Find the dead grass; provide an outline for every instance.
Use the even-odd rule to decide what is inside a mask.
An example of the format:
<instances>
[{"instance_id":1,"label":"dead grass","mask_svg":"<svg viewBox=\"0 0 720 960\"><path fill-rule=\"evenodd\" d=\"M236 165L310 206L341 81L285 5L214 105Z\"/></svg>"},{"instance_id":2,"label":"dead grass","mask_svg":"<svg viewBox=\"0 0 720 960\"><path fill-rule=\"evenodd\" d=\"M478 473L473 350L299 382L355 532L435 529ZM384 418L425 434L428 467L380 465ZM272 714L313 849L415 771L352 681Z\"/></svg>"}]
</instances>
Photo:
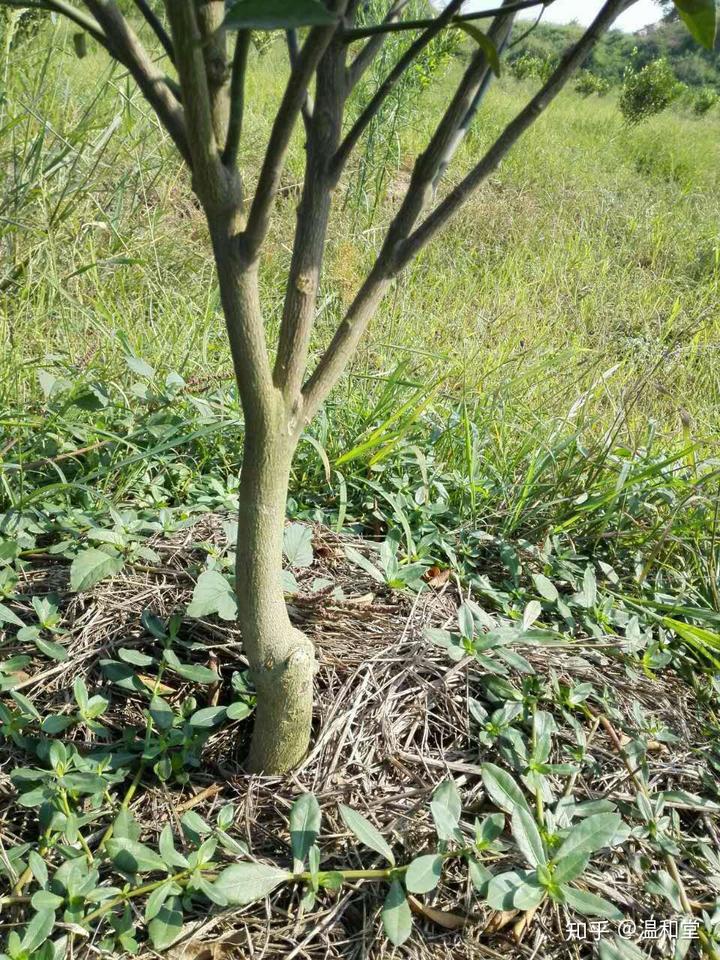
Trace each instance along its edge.
<instances>
[{"instance_id":1,"label":"dead grass","mask_svg":"<svg viewBox=\"0 0 720 960\"><path fill-rule=\"evenodd\" d=\"M206 745L201 771L183 788L146 778L131 809L152 844L165 822L178 823L180 814L191 807L210 821L220 804L237 803L235 835L243 838L256 858L289 863L288 811L294 797L305 790L315 793L323 809L323 866L381 867L369 850L353 846L337 813L337 802L348 803L368 816L392 842L402 863L423 852L433 835L427 804L435 785L452 775L464 793L464 823L488 808L479 775L479 762L495 757L478 745L468 721L467 697L480 692L483 680L473 660L450 664L443 652L423 638L424 626L443 626L454 620L458 589L450 583L415 596L383 591L343 557L344 538L317 527L314 532L315 563L297 576L302 590L291 602L291 618L315 639L319 656L313 748L303 764L287 778L248 776L242 765L249 724L231 724L212 736ZM189 924L186 939L172 951L173 960L237 957L320 960L374 958L556 958L592 956L591 947L564 942L564 920L557 908L544 904L528 926L517 912L499 917L477 902L463 873L450 870L435 894L412 902L418 920L413 938L402 948L391 948L380 933L379 908L384 894L372 882L344 887L339 894L324 894L310 915L299 915L300 890L284 887L265 902L212 915L200 914ZM142 724L142 703L107 683L97 665L121 646L145 646L149 642L139 619L144 608L164 617L189 602L201 541L223 542L222 517L210 515L178 535L153 544L163 558L155 571L128 571L84 595L66 594L66 569L54 562L27 572L26 592L56 591L66 598L65 618L72 634L69 662L28 673L20 687L43 712L62 712L72 701L71 684L76 675L85 675L91 694L100 689L113 700L105 720L118 735L127 725ZM690 690L669 672L654 680L632 673L607 644L592 641L570 648L532 648L524 651L542 677L553 671L564 680L590 681L613 692L619 713L613 722L622 729L634 698L682 737L673 748L658 744L650 759L652 790L681 788L697 793L703 770L695 750L701 743L698 709ZM614 900L629 917L664 916L668 910L643 891L643 876L629 854L606 852L585 877L589 889ZM230 702L230 674L245 667L238 630L216 620L194 621L184 637L195 642L194 658L217 667L223 684L212 694L220 704ZM602 725L592 734L595 771L576 778L576 800L610 798L622 807L633 802L627 772ZM0 795L5 798L0 830L13 844L34 834L34 820L14 807L8 773L23 760L7 743L1 747ZM704 899L702 884L689 865L683 874L690 898ZM556 709L561 745L575 742L571 728ZM332 586L312 594L308 585L318 576L332 580ZM174 688L165 696L179 701L191 687L168 681ZM693 831L699 813L680 810L684 826ZM718 837L717 817L704 815L705 830ZM98 955L92 940L85 955ZM345 600L331 596L340 585Z\"/></svg>"}]
</instances>

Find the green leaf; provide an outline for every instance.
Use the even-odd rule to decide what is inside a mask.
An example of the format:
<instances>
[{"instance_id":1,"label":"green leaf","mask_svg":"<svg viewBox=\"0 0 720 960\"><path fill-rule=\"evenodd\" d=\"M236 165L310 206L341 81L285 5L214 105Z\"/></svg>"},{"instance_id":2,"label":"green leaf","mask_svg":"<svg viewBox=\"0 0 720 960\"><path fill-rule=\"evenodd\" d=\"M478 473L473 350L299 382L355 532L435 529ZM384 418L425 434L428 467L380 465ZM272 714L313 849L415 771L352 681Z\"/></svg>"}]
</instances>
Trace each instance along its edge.
<instances>
[{"instance_id":1,"label":"green leaf","mask_svg":"<svg viewBox=\"0 0 720 960\"><path fill-rule=\"evenodd\" d=\"M291 873L271 865L248 862L243 862L229 866L221 872L215 882L215 886L231 905L245 905L256 901L266 896L282 883L293 878Z\"/></svg>"},{"instance_id":2,"label":"green leaf","mask_svg":"<svg viewBox=\"0 0 720 960\"><path fill-rule=\"evenodd\" d=\"M53 929L55 921L55 911L48 909L40 909L33 917L25 931L21 945L21 949L26 955L30 955L47 940Z\"/></svg>"},{"instance_id":3,"label":"green leaf","mask_svg":"<svg viewBox=\"0 0 720 960\"><path fill-rule=\"evenodd\" d=\"M385 582L385 577L381 571L369 560L362 554L351 546L345 546L345 554L348 560L357 565L377 581L384 584Z\"/></svg>"},{"instance_id":4,"label":"green leaf","mask_svg":"<svg viewBox=\"0 0 720 960\"><path fill-rule=\"evenodd\" d=\"M167 882L156 888L150 894L147 899L144 914L144 919L146 924L150 923L159 913L166 899L170 896L173 886L173 880L169 879Z\"/></svg>"},{"instance_id":5,"label":"green leaf","mask_svg":"<svg viewBox=\"0 0 720 960\"><path fill-rule=\"evenodd\" d=\"M218 674L209 668L194 664L185 664L181 663L176 654L170 650L163 651L163 659L168 666L176 673L185 679L202 684L216 683L219 679Z\"/></svg>"},{"instance_id":6,"label":"green leaf","mask_svg":"<svg viewBox=\"0 0 720 960\"><path fill-rule=\"evenodd\" d=\"M591 854L601 849L609 844L617 832L622 822L619 814L613 813L600 813L589 816L573 828L555 855L554 860L559 862L572 854Z\"/></svg>"},{"instance_id":7,"label":"green leaf","mask_svg":"<svg viewBox=\"0 0 720 960\"><path fill-rule=\"evenodd\" d=\"M405 884L408 890L414 893L426 893L434 889L437 885L441 875L443 860L441 856L434 854L429 854L415 858L409 865L405 877Z\"/></svg>"},{"instance_id":8,"label":"green leaf","mask_svg":"<svg viewBox=\"0 0 720 960\"><path fill-rule=\"evenodd\" d=\"M252 707L244 701L236 701L229 705L226 710L227 719L234 721L243 720L252 713Z\"/></svg>"},{"instance_id":9,"label":"green leaf","mask_svg":"<svg viewBox=\"0 0 720 960\"><path fill-rule=\"evenodd\" d=\"M500 837L504 829L505 823L505 818L503 814L499 813L494 813L484 817L482 821L475 820L476 847L483 849L487 847Z\"/></svg>"},{"instance_id":10,"label":"green leaf","mask_svg":"<svg viewBox=\"0 0 720 960\"><path fill-rule=\"evenodd\" d=\"M311 793L305 793L294 802L291 809L289 819L291 846L296 872L301 871L309 850L313 845L319 833L321 821L321 811L317 799Z\"/></svg>"},{"instance_id":11,"label":"green leaf","mask_svg":"<svg viewBox=\"0 0 720 960\"><path fill-rule=\"evenodd\" d=\"M196 880L195 884L196 888L205 895L209 901L219 906L227 906L228 904L225 894L212 883L202 876Z\"/></svg>"},{"instance_id":12,"label":"green leaf","mask_svg":"<svg viewBox=\"0 0 720 960\"><path fill-rule=\"evenodd\" d=\"M20 627L24 627L23 621L11 610L4 604L0 603L0 623L9 623Z\"/></svg>"},{"instance_id":13,"label":"green leaf","mask_svg":"<svg viewBox=\"0 0 720 960\"><path fill-rule=\"evenodd\" d=\"M358 812L343 804L339 804L340 814L347 828L356 836L359 841L385 858L391 865L395 865L394 855L388 843L371 822Z\"/></svg>"},{"instance_id":14,"label":"green leaf","mask_svg":"<svg viewBox=\"0 0 720 960\"><path fill-rule=\"evenodd\" d=\"M528 630L535 622L542 613L542 607L538 600L531 600L526 606L524 611L522 624L523 630Z\"/></svg>"},{"instance_id":15,"label":"green leaf","mask_svg":"<svg viewBox=\"0 0 720 960\"><path fill-rule=\"evenodd\" d=\"M34 638L35 646L46 656L54 660L61 662L68 660L69 655L66 649L61 645L55 642L48 640L39 635Z\"/></svg>"},{"instance_id":16,"label":"green leaf","mask_svg":"<svg viewBox=\"0 0 720 960\"><path fill-rule=\"evenodd\" d=\"M714 668L720 670L720 660L714 654L720 652L720 634L700 627L665 617L662 624L675 632L680 639L690 646L692 650L699 654L710 662Z\"/></svg>"},{"instance_id":17,"label":"green leaf","mask_svg":"<svg viewBox=\"0 0 720 960\"><path fill-rule=\"evenodd\" d=\"M168 631L163 621L146 608L141 615L141 623L150 634L161 641L167 640L168 636Z\"/></svg>"},{"instance_id":18,"label":"green leaf","mask_svg":"<svg viewBox=\"0 0 720 960\"><path fill-rule=\"evenodd\" d=\"M589 861L589 854L580 852L574 852L558 861L556 856L557 865L552 877L554 883L561 886L575 879L583 873L586 868Z\"/></svg>"},{"instance_id":19,"label":"green leaf","mask_svg":"<svg viewBox=\"0 0 720 960\"><path fill-rule=\"evenodd\" d=\"M453 24L474 39L485 55L486 60L494 74L500 76L500 63L498 51L495 45L489 36L472 23L465 21L461 21Z\"/></svg>"},{"instance_id":20,"label":"green leaf","mask_svg":"<svg viewBox=\"0 0 720 960\"><path fill-rule=\"evenodd\" d=\"M458 609L457 614L459 628L462 636L468 639L472 640L475 633L475 622L471 608L467 603L463 603Z\"/></svg>"},{"instance_id":21,"label":"green leaf","mask_svg":"<svg viewBox=\"0 0 720 960\"><path fill-rule=\"evenodd\" d=\"M623 916L617 907L602 898L587 891L582 891L568 886L564 891L566 904L580 914L593 917L607 918L613 920L622 920Z\"/></svg>"},{"instance_id":22,"label":"green leaf","mask_svg":"<svg viewBox=\"0 0 720 960\"><path fill-rule=\"evenodd\" d=\"M645 890L649 892L665 898L677 913L683 913L683 908L681 894L677 883L670 875L667 871L661 870L654 874L651 874L645 885Z\"/></svg>"},{"instance_id":23,"label":"green leaf","mask_svg":"<svg viewBox=\"0 0 720 960\"><path fill-rule=\"evenodd\" d=\"M73 683L73 694L79 708L83 711L87 710L89 701L89 697L86 683L82 677L76 677Z\"/></svg>"},{"instance_id":24,"label":"green leaf","mask_svg":"<svg viewBox=\"0 0 720 960\"><path fill-rule=\"evenodd\" d=\"M511 776L501 768L491 763L483 763L482 768L482 779L486 791L495 804L507 813L511 814L516 807L521 806L529 810L527 800L519 787Z\"/></svg>"},{"instance_id":25,"label":"green leaf","mask_svg":"<svg viewBox=\"0 0 720 960\"><path fill-rule=\"evenodd\" d=\"M160 854L165 862L170 866L177 867L181 869L187 868L188 862L184 855L175 848L172 830L169 824L165 824L160 834L158 846Z\"/></svg>"},{"instance_id":26,"label":"green leaf","mask_svg":"<svg viewBox=\"0 0 720 960\"><path fill-rule=\"evenodd\" d=\"M152 849L130 838L114 837L107 841L106 847L108 854L115 864L122 872L130 874L159 871L165 873L169 870L166 862Z\"/></svg>"},{"instance_id":27,"label":"green leaf","mask_svg":"<svg viewBox=\"0 0 720 960\"><path fill-rule=\"evenodd\" d=\"M597 584L595 574L591 565L587 565L585 569L582 588L580 592L574 595L574 599L582 606L589 609L594 606L597 600Z\"/></svg>"},{"instance_id":28,"label":"green leaf","mask_svg":"<svg viewBox=\"0 0 720 960\"><path fill-rule=\"evenodd\" d=\"M178 940L182 933L183 920L182 903L180 896L172 896L164 901L157 914L148 924L148 933L155 950L164 950Z\"/></svg>"},{"instance_id":29,"label":"green leaf","mask_svg":"<svg viewBox=\"0 0 720 960\"><path fill-rule=\"evenodd\" d=\"M143 359L133 355L127 355L125 358L127 365L132 372L144 379L152 380L155 375L155 369Z\"/></svg>"},{"instance_id":30,"label":"green leaf","mask_svg":"<svg viewBox=\"0 0 720 960\"><path fill-rule=\"evenodd\" d=\"M41 889L36 891L31 900L31 904L35 910L41 911L48 910L55 911L63 904L63 897L44 889Z\"/></svg>"},{"instance_id":31,"label":"green leaf","mask_svg":"<svg viewBox=\"0 0 720 960\"><path fill-rule=\"evenodd\" d=\"M463 645L459 634L454 634L446 630L438 628L425 628L423 635L429 640L446 651L451 658L456 662L461 660L468 655Z\"/></svg>"},{"instance_id":32,"label":"green leaf","mask_svg":"<svg viewBox=\"0 0 720 960\"><path fill-rule=\"evenodd\" d=\"M228 10L225 20L225 26L229 29L254 29L258 30L293 29L298 27L316 25L332 25L336 19L319 0L237 0Z\"/></svg>"},{"instance_id":33,"label":"green leaf","mask_svg":"<svg viewBox=\"0 0 720 960\"><path fill-rule=\"evenodd\" d=\"M193 844L197 845L202 837L212 833L212 829L208 823L198 814L194 810L189 810L181 817L181 823L183 831Z\"/></svg>"},{"instance_id":34,"label":"green leaf","mask_svg":"<svg viewBox=\"0 0 720 960\"><path fill-rule=\"evenodd\" d=\"M556 587L544 574L533 574L533 580L537 591L542 598L550 602L555 602L559 597L559 593Z\"/></svg>"},{"instance_id":35,"label":"green leaf","mask_svg":"<svg viewBox=\"0 0 720 960\"><path fill-rule=\"evenodd\" d=\"M716 11L715 0L674 0L676 9L692 35L701 45L710 50L714 49L716 33Z\"/></svg>"},{"instance_id":36,"label":"green leaf","mask_svg":"<svg viewBox=\"0 0 720 960\"><path fill-rule=\"evenodd\" d=\"M122 808L119 812L113 823L113 835L117 838L127 838L133 840L138 840L140 835L140 828L128 809Z\"/></svg>"},{"instance_id":37,"label":"green leaf","mask_svg":"<svg viewBox=\"0 0 720 960\"><path fill-rule=\"evenodd\" d=\"M532 814L524 805L517 805L513 811L511 818L513 836L519 848L531 866L536 867L547 863L547 859L540 834Z\"/></svg>"},{"instance_id":38,"label":"green leaf","mask_svg":"<svg viewBox=\"0 0 720 960\"><path fill-rule=\"evenodd\" d=\"M516 909L523 910L530 910L538 906L547 895L546 889L537 882L537 878L534 876L527 882L516 889L513 899L513 904Z\"/></svg>"},{"instance_id":39,"label":"green leaf","mask_svg":"<svg viewBox=\"0 0 720 960\"><path fill-rule=\"evenodd\" d=\"M435 790L430 805L431 812L435 825L438 838L442 840L452 840L459 824L461 813L461 799L456 785L452 779L444 780Z\"/></svg>"},{"instance_id":40,"label":"green leaf","mask_svg":"<svg viewBox=\"0 0 720 960\"><path fill-rule=\"evenodd\" d=\"M29 698L17 691L13 690L10 693L11 698L15 701L20 708L23 714L37 720L41 720L41 716L37 709Z\"/></svg>"},{"instance_id":41,"label":"green leaf","mask_svg":"<svg viewBox=\"0 0 720 960\"><path fill-rule=\"evenodd\" d=\"M120 660L133 665L141 667L147 667L151 665L155 662L154 658L135 649L122 647L118 649L117 654Z\"/></svg>"},{"instance_id":42,"label":"green leaf","mask_svg":"<svg viewBox=\"0 0 720 960\"><path fill-rule=\"evenodd\" d=\"M174 719L174 713L170 705L162 697L156 696L152 698L149 707L149 712L158 730L163 731L170 729L172 727Z\"/></svg>"},{"instance_id":43,"label":"green leaf","mask_svg":"<svg viewBox=\"0 0 720 960\"><path fill-rule=\"evenodd\" d=\"M297 568L307 567L311 565L313 561L312 532L309 526L299 523L291 523L284 529L283 542L283 550L290 566Z\"/></svg>"},{"instance_id":44,"label":"green leaf","mask_svg":"<svg viewBox=\"0 0 720 960\"><path fill-rule=\"evenodd\" d=\"M36 851L32 850L28 855L28 864L33 875L40 885L44 887L48 882L48 874L47 867L44 860Z\"/></svg>"},{"instance_id":45,"label":"green leaf","mask_svg":"<svg viewBox=\"0 0 720 960\"><path fill-rule=\"evenodd\" d=\"M411 910L401 884L396 878L391 884L382 909L382 921L384 930L388 939L393 945L398 946L405 942L412 932L412 917Z\"/></svg>"},{"instance_id":46,"label":"green leaf","mask_svg":"<svg viewBox=\"0 0 720 960\"><path fill-rule=\"evenodd\" d=\"M473 858L468 861L468 870L470 879L475 889L481 897L486 898L489 884L493 877L489 870L481 863Z\"/></svg>"},{"instance_id":47,"label":"green leaf","mask_svg":"<svg viewBox=\"0 0 720 960\"><path fill-rule=\"evenodd\" d=\"M226 577L214 570L208 570L201 573L195 586L191 603L187 609L187 614L191 617L198 618L214 614L227 621L234 621L237 617L237 604L234 592Z\"/></svg>"},{"instance_id":48,"label":"green leaf","mask_svg":"<svg viewBox=\"0 0 720 960\"><path fill-rule=\"evenodd\" d=\"M227 711L225 707L221 706L215 706L213 707L207 707L195 712L190 718L189 722L191 726L198 728L211 728L220 724L225 717Z\"/></svg>"},{"instance_id":49,"label":"green leaf","mask_svg":"<svg viewBox=\"0 0 720 960\"><path fill-rule=\"evenodd\" d=\"M487 896L487 902L494 910L528 909L540 902L546 891L538 884L536 875L534 871L510 871L493 877L488 885ZM526 903L530 906L520 906Z\"/></svg>"},{"instance_id":50,"label":"green leaf","mask_svg":"<svg viewBox=\"0 0 720 960\"><path fill-rule=\"evenodd\" d=\"M82 591L87 590L100 581L117 573L124 568L124 559L116 554L110 554L95 548L89 548L79 553L72 562L70 570L70 586L73 591Z\"/></svg>"}]
</instances>

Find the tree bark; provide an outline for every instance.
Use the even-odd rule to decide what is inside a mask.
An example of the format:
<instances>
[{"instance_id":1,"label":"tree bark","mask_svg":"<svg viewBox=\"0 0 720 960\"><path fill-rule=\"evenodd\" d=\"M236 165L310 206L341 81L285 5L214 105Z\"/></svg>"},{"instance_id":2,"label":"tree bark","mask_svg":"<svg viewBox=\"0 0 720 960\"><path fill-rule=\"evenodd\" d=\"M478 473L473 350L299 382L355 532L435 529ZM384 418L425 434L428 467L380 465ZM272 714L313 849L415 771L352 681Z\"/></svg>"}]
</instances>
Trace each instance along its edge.
<instances>
[{"instance_id":1,"label":"tree bark","mask_svg":"<svg viewBox=\"0 0 720 960\"><path fill-rule=\"evenodd\" d=\"M286 438L278 441L278 434L264 435L264 431L247 426L241 477L236 570L238 617L257 695L257 704L248 766L250 770L270 774L283 773L297 765L306 754L310 738L313 701L313 680L316 669L314 647L309 638L290 623L285 602L282 578L283 534L290 462L296 443Z\"/></svg>"},{"instance_id":2,"label":"tree bark","mask_svg":"<svg viewBox=\"0 0 720 960\"><path fill-rule=\"evenodd\" d=\"M243 460L241 469L236 560L236 589L239 626L258 698L248 766L252 771L275 775L290 770L304 758L310 740L313 700L313 680L316 669L314 646L308 637L290 623L284 598L282 565L284 524L290 468L301 428L282 391L273 384L265 345L258 293L257 264L245 258L236 235L242 212L230 201L219 211L208 214L223 307L245 423Z\"/></svg>"}]
</instances>

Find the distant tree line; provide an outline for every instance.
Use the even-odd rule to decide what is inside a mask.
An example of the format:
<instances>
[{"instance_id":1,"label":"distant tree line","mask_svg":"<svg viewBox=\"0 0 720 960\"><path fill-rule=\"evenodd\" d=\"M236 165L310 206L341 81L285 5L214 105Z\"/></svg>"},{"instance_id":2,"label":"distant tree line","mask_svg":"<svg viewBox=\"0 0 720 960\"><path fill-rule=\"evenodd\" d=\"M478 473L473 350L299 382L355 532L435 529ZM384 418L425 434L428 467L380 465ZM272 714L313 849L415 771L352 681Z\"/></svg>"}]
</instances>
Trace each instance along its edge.
<instances>
[{"instance_id":1,"label":"distant tree line","mask_svg":"<svg viewBox=\"0 0 720 960\"><path fill-rule=\"evenodd\" d=\"M620 85L623 81L626 69L630 64L635 72L659 59L666 60L678 80L690 87L709 87L720 89L720 44L713 50L700 49L673 10L666 11L658 23L633 34L615 30L609 31L593 49L584 66L590 73L612 85ZM527 57L551 64L557 62L566 50L574 44L584 31L578 23L563 25L542 22L523 38L522 34L528 31L528 21L516 21L507 56L510 63Z\"/></svg>"}]
</instances>

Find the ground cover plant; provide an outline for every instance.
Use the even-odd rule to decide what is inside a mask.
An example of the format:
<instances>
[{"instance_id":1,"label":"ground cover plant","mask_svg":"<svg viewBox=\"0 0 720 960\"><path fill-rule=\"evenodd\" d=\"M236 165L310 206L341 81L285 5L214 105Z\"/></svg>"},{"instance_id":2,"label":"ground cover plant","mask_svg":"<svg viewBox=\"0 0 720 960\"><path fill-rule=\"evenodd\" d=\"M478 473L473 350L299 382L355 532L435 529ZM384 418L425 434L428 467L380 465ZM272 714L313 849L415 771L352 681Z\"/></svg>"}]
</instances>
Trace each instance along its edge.
<instances>
[{"instance_id":1,"label":"ground cover plant","mask_svg":"<svg viewBox=\"0 0 720 960\"><path fill-rule=\"evenodd\" d=\"M417 355L417 330L401 331L393 311L335 402L303 434L291 476L282 583L292 622L315 641L320 663L311 754L287 781L248 777L243 768L256 694L235 624L234 553L243 416L236 391L209 358L223 357L214 290L196 209L185 186L158 161L126 79L112 74L98 95L129 110L108 130L106 114L69 112L60 130L13 110L27 104L38 74L30 68L7 115L14 157L25 157L6 189L7 238L16 255L4 301L16 356L33 358L33 349L17 340L22 314L49 314L82 349L58 349L8 373L2 445L3 792L3 922L8 956L163 950L194 957L209 937L217 954L373 956L398 948L405 955L630 955L690 955L717 951L716 671L718 658L716 396L713 235L697 212L712 216L712 162L696 195L688 188L700 171L681 153L654 156L655 143L680 120L667 115L622 148L634 185L687 216L694 260L674 261L657 212L636 255L655 282L636 304L667 303L669 319L656 346L649 327L622 330L634 356L618 371L602 348L529 357L525 345L508 356ZM138 331L134 311L163 303L159 291L127 289L129 271L146 271L128 244L113 248L120 225L142 211L151 225L141 257L190 233L204 290L203 362L191 361L182 319L163 327L183 299L169 291L165 317L149 338ZM403 146L376 143L373 164L397 162L395 174L346 197L346 220L361 236L386 215L370 193L402 185ZM70 267L65 247L30 229L44 218L71 234L88 209L109 220ZM34 50L45 70L84 70L61 33L56 68L40 35ZM429 258L401 300L427 305ZM269 82L280 67L279 51L271 49L258 62ZM401 101L394 123L398 136L415 137ZM586 914L600 940L570 936ZM451 75L458 66L444 56L422 69ZM109 348L88 358L89 331L108 340ZM281 230L264 284L283 263ZM133 164L118 133L136 143L144 164ZM586 125L581 100L558 105ZM405 337L404 350L380 347L389 334ZM99 210L97 199L116 189L114 208ZM360 256L338 238L338 260ZM633 921L636 933L620 936L620 915ZM565 377L552 373L560 356L570 362ZM580 266L568 282L587 287ZM171 211L179 222L161 237ZM574 246L561 270L580 259ZM292 180L285 215L293 217Z\"/></svg>"},{"instance_id":2,"label":"ground cover plant","mask_svg":"<svg viewBox=\"0 0 720 960\"><path fill-rule=\"evenodd\" d=\"M452 0L436 17L419 21L400 17L406 4L390 7L381 23L365 23L366 10L346 0L328 7L315 0L291 0L268 12L263 4L242 0L226 11L223 0L198 4L191 0L166 4L167 26L145 2L139 8L177 77L164 76L114 0L86 0L87 11L48 0L46 10L69 18L128 71L187 167L194 195L207 224L244 423L235 573L236 608L257 697L249 766L272 774L292 769L307 751L312 723L314 647L287 617L281 564L283 528L291 463L301 436L343 374L378 307L400 273L449 223L567 83L626 4L619 0L607 0L585 32L544 79L542 87L513 118L460 182L434 203L439 184L466 134L512 28L515 5L477 17L460 12L462 0ZM374 258L317 363L308 364L333 194L351 154L407 69L440 33L451 28L469 31L477 45L427 145L414 162L411 178ZM251 201L246 196L241 159L246 76L252 31L286 30L291 72L275 114ZM269 356L258 274L294 129L302 117L306 131L306 159L276 348ZM420 31L344 131L350 95L382 48L388 33ZM715 39L715 4L679 2L676 8L699 41L711 47ZM118 561L99 550L87 556L72 582L87 586L97 569L110 573ZM493 20L486 35L470 21L489 17ZM218 585L204 581L199 588L214 598ZM308 26L302 45L295 31Z\"/></svg>"}]
</instances>

